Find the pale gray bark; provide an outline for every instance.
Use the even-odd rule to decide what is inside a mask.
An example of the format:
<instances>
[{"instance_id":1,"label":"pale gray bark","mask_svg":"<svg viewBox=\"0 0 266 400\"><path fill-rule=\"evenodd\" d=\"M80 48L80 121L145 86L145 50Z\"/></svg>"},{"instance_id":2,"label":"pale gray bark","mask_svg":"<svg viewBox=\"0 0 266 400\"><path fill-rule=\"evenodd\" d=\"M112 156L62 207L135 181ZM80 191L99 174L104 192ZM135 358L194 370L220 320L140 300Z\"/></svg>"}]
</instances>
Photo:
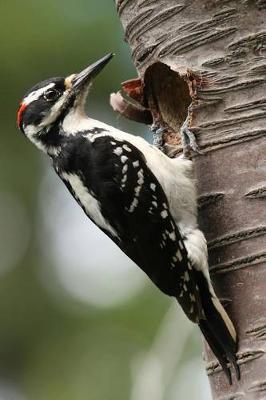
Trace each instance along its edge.
<instances>
[{"instance_id":1,"label":"pale gray bark","mask_svg":"<svg viewBox=\"0 0 266 400\"><path fill-rule=\"evenodd\" d=\"M204 154L194 156L198 185L201 225L208 240L211 273L218 295L225 300L225 306L235 325L239 336L239 348L238 357L242 377L240 383L233 377L233 386L229 386L216 360L207 348L207 369L214 399L261 399L266 398L266 241L266 158L266 95L266 2L262 0L245 1L205 0L116 0L118 12L125 30L125 37L132 49L132 57L140 76L145 83L144 93L155 120L168 127L169 135L164 136L167 143L174 142L192 96L194 105L190 123L198 137L199 144ZM173 70L186 77L187 82L180 78ZM165 150L174 149L165 143ZM171 65L171 71L166 65Z\"/></svg>"}]
</instances>

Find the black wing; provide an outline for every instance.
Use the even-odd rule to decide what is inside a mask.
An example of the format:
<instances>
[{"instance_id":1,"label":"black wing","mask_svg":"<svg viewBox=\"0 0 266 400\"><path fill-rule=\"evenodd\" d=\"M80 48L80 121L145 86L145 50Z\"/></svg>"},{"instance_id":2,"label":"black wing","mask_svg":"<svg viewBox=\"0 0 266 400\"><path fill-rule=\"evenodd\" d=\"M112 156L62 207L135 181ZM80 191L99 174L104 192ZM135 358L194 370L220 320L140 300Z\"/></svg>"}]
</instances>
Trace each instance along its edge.
<instances>
[{"instance_id":1,"label":"black wing","mask_svg":"<svg viewBox=\"0 0 266 400\"><path fill-rule=\"evenodd\" d=\"M195 282L194 272L188 260L187 253L180 232L171 215L167 198L159 182L147 166L144 156L135 146L125 141L117 141L109 136L101 136L92 142L81 136L73 138L55 162L55 168L61 177L66 173L73 173L78 174L83 183L98 201L104 218L117 233L117 237L107 230L102 229L150 278L164 293L177 298L188 317L196 323L201 316L201 303L199 299L198 288ZM77 199L88 216L93 220L93 216L84 208L81 202ZM75 195L69 183L65 181L70 192Z\"/></svg>"},{"instance_id":2,"label":"black wing","mask_svg":"<svg viewBox=\"0 0 266 400\"><path fill-rule=\"evenodd\" d=\"M57 172L90 219L94 221L93 214L86 209L75 193L68 181L64 179L65 173L77 175L89 192L98 202L103 219L112 227L112 231L101 228L151 279L164 293L177 298L184 311L191 320L198 323L201 330L231 383L231 374L226 362L230 361L234 366L239 380L240 374L239 368L236 362L236 340L225 321L228 317L225 312L220 314L214 303L206 281L201 272L194 269L189 262L181 234L172 217L166 196L159 182L147 166L144 156L136 147L126 141L118 141L109 136L98 137L93 141L81 136L70 137L62 152L54 160L54 166ZM113 235L114 230L118 235Z\"/></svg>"}]
</instances>

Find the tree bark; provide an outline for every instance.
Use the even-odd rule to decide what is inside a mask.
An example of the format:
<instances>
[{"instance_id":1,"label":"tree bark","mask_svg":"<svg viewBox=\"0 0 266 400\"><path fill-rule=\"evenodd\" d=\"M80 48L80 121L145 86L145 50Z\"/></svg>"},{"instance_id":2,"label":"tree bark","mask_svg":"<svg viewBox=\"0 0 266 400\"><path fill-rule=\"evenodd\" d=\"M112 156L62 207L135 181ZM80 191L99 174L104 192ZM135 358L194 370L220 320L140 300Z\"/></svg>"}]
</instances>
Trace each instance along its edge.
<instances>
[{"instance_id":1,"label":"tree bark","mask_svg":"<svg viewBox=\"0 0 266 400\"><path fill-rule=\"evenodd\" d=\"M178 2L174 0L116 0L117 10L125 31L125 38L131 47L133 59L141 79L134 87L134 92L126 86L126 92L151 112L154 122L167 128L162 149L171 156L179 151L179 129L186 116L189 103L193 104L189 121L190 126L197 136L202 155L194 155L195 167L198 186L200 223L208 241L210 269L217 293L224 302L225 306L235 325L239 336L238 360L241 371L241 379L238 383L233 375L233 386L229 385L216 360L207 347L205 353L209 378L214 399L265 399L266 377L266 214L265 200L266 194L266 113L265 81L266 75L266 0L185 0Z\"/></svg>"}]
</instances>

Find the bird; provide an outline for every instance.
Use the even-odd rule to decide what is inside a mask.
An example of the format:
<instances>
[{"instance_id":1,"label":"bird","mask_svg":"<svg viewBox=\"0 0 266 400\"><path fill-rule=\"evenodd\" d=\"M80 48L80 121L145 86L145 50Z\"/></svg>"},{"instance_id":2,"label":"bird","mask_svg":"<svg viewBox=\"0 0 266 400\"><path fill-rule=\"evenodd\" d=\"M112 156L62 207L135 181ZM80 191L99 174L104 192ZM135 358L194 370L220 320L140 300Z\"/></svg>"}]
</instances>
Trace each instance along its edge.
<instances>
[{"instance_id":1,"label":"bird","mask_svg":"<svg viewBox=\"0 0 266 400\"><path fill-rule=\"evenodd\" d=\"M143 138L120 130L105 123L95 120L86 114L85 105L89 90L95 78L112 59L113 54L109 53L81 71L65 77L55 77L44 80L34 86L24 95L17 113L17 124L22 133L38 148L48 155L56 172L74 198L82 208L89 219L101 229L134 263L142 269L151 280L163 293L176 299L189 319L197 324L231 384L232 378L230 366L234 367L237 379L240 379L240 370L237 361L237 335L233 323L216 295L209 275L207 244L204 234L199 228L197 218L197 197L192 161L182 154L175 158L170 158Z\"/></svg>"}]
</instances>

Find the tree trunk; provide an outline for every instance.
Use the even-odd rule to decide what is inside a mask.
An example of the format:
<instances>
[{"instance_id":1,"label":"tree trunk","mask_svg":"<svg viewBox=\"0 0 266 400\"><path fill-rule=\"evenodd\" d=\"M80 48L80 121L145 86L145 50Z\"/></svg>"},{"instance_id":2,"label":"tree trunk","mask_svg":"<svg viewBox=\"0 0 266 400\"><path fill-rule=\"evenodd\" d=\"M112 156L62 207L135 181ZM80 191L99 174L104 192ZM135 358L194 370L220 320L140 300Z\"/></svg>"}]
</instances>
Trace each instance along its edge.
<instances>
[{"instance_id":1,"label":"tree trunk","mask_svg":"<svg viewBox=\"0 0 266 400\"><path fill-rule=\"evenodd\" d=\"M163 148L170 156L179 151L178 131L185 119L189 102L193 104L189 120L190 127L194 131L203 154L194 156L198 186L200 223L208 241L210 268L217 294L224 300L224 304L236 327L239 337L238 361L241 369L241 379L238 383L233 375L233 386L229 385L215 358L207 347L206 351L207 369L214 399L265 399L266 377L266 239L266 209L265 205L266 189L266 140L266 99L265 95L266 59L266 0L185 0L178 2L174 0L116 0L117 9L125 30L125 37L131 47L133 59L142 82L124 86L128 94L141 102L152 115L153 121L167 129L164 139Z\"/></svg>"}]
</instances>

